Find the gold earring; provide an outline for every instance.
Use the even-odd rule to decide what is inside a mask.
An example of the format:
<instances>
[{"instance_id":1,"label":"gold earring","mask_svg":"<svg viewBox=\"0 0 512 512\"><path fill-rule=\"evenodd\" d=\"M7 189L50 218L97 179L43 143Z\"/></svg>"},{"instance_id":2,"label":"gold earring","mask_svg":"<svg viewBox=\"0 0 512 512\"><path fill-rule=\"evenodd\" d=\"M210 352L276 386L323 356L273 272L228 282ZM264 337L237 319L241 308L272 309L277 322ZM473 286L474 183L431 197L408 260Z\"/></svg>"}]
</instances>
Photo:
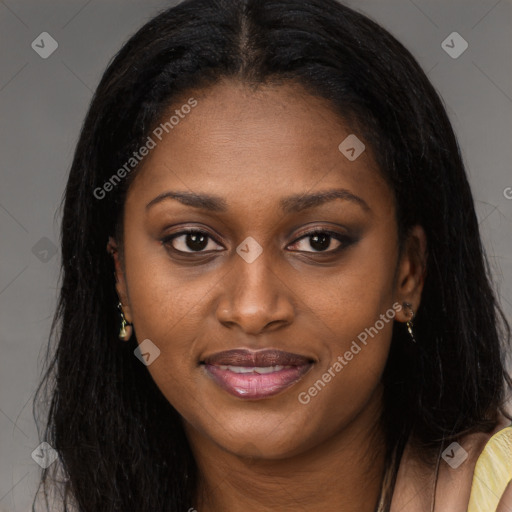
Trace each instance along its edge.
<instances>
[{"instance_id":1,"label":"gold earring","mask_svg":"<svg viewBox=\"0 0 512 512\"><path fill-rule=\"evenodd\" d=\"M412 304L405 302L404 301L403 306L406 308L410 309L411 313L411 317L406 323L407 329L413 342L416 343L416 340L414 336L412 328L413 328L413 320L415 316L415 314L412 308Z\"/></svg>"},{"instance_id":2,"label":"gold earring","mask_svg":"<svg viewBox=\"0 0 512 512\"><path fill-rule=\"evenodd\" d=\"M133 329L131 323L127 321L124 315L124 313L122 309L122 304L120 301L117 306L120 311L121 317L121 325L119 333L119 339L123 340L124 341L128 341L131 337Z\"/></svg>"}]
</instances>

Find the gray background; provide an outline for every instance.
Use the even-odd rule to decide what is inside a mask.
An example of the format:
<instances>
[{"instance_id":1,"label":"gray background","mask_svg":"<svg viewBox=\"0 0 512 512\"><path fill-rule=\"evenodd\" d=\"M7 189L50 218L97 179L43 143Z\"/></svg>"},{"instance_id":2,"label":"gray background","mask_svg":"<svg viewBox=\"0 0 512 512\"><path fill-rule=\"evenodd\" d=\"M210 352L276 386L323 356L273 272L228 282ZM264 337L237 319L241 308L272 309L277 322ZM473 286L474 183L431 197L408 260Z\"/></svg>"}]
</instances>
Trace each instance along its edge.
<instances>
[{"instance_id":1,"label":"gray background","mask_svg":"<svg viewBox=\"0 0 512 512\"><path fill-rule=\"evenodd\" d=\"M98 0L0 0L0 121L2 157L0 163L0 350L0 511L29 512L40 470L30 455L39 443L32 415L32 400L40 375L42 360L58 292L59 254L59 217L57 213L79 131L94 89L109 60L132 33L160 10L176 2L153 0L102 1ZM490 259L500 299L508 318L512 320L512 243L511 239L512 199L507 199L504 192L512 183L510 164L512 160L512 0L466 0L462 1L404 0L365 0L347 2L387 28L413 52L442 96L459 139L475 198L482 234ZM30 45L43 32L49 32L60 46L48 59L42 59ZM455 30L469 43L469 48L457 59L451 58L440 45Z\"/></svg>"}]
</instances>

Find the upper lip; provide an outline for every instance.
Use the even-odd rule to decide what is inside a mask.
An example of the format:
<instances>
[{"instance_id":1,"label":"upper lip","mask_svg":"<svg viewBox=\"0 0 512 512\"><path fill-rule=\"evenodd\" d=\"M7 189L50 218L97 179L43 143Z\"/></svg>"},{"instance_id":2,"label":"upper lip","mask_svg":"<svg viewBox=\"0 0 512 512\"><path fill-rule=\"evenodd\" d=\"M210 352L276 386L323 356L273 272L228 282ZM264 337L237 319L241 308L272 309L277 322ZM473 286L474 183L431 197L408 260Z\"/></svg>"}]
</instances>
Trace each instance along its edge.
<instances>
[{"instance_id":1,"label":"upper lip","mask_svg":"<svg viewBox=\"0 0 512 512\"><path fill-rule=\"evenodd\" d=\"M247 367L293 366L301 366L309 364L314 361L310 358L297 354L274 349L268 349L256 351L252 351L247 349L234 349L216 353L204 359L203 363L213 365L219 365Z\"/></svg>"}]
</instances>

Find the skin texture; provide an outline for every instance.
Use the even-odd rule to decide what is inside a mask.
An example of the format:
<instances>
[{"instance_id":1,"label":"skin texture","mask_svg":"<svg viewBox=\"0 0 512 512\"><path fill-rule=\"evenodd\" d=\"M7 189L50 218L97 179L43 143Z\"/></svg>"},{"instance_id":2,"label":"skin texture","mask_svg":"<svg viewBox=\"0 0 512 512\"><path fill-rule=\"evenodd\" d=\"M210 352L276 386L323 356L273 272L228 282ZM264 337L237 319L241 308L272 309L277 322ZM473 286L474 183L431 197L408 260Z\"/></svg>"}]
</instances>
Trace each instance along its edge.
<instances>
[{"instance_id":1,"label":"skin texture","mask_svg":"<svg viewBox=\"0 0 512 512\"><path fill-rule=\"evenodd\" d=\"M309 389L350 347L353 340L396 303L409 302L417 312L423 287L426 238L422 227L414 227L401 259L398 255L394 194L379 172L369 146L353 163L337 147L352 132L325 100L309 96L300 86L290 84L253 90L237 82L225 81L209 89L193 91L176 102L171 111L193 96L199 104L148 154L127 193L124 216L124 258L115 252L117 289L127 321L132 322L139 343L148 337L162 353L147 369L168 401L179 411L201 472L198 502L190 505L203 512L227 510L268 511L314 510L374 511L383 472L384 443L378 420L381 403L381 376L387 360L394 322L390 320L307 405L298 402L298 394ZM315 361L312 369L296 384L275 396L258 400L242 400L223 391L205 372L199 362L213 353L234 348L274 348L300 354ZM284 213L278 203L285 197L329 190L345 188L368 203L367 211L354 201L338 199L298 212ZM158 195L170 190L218 195L226 202L226 212L211 212L167 199L145 208ZM162 239L187 227L201 229L211 236L202 254L193 253L183 235L164 245ZM352 238L349 245L332 238L326 253L318 251L304 232L314 228L331 230ZM250 235L264 250L256 260L249 264L235 250ZM405 323L411 314L403 308L394 319ZM171 250L172 246L188 253L179 255Z\"/></svg>"},{"instance_id":2,"label":"skin texture","mask_svg":"<svg viewBox=\"0 0 512 512\"><path fill-rule=\"evenodd\" d=\"M417 512L428 512L432 510L433 495L435 490L435 512L467 512L472 490L473 477L476 464L487 443L493 435L511 424L507 417L500 415L500 419L494 430L488 433L479 432L463 436L458 442L468 454L467 458L460 466L453 468L442 459L440 461L437 485L435 485L435 472L423 465L421 455L413 452L411 445L407 446L402 458L395 488L390 512L412 511ZM509 485L500 500L496 512L512 512L510 500L512 496L512 486Z\"/></svg>"}]
</instances>

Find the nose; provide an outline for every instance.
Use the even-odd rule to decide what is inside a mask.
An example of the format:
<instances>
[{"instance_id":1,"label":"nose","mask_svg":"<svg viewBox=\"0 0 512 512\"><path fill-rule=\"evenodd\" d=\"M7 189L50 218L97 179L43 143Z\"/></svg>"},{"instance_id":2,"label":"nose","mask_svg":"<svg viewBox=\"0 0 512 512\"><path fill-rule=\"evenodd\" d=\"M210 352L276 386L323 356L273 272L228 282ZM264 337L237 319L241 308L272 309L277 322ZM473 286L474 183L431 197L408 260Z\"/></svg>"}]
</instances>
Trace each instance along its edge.
<instances>
[{"instance_id":1,"label":"nose","mask_svg":"<svg viewBox=\"0 0 512 512\"><path fill-rule=\"evenodd\" d=\"M236 255L232 270L226 277L225 283L220 300L218 301L216 314L218 321L227 327L233 328L237 327L245 333L254 335L279 329L293 322L295 311L293 292L277 272L276 265L272 265L269 253L268 257L264 252L254 261L250 263Z\"/></svg>"}]
</instances>

